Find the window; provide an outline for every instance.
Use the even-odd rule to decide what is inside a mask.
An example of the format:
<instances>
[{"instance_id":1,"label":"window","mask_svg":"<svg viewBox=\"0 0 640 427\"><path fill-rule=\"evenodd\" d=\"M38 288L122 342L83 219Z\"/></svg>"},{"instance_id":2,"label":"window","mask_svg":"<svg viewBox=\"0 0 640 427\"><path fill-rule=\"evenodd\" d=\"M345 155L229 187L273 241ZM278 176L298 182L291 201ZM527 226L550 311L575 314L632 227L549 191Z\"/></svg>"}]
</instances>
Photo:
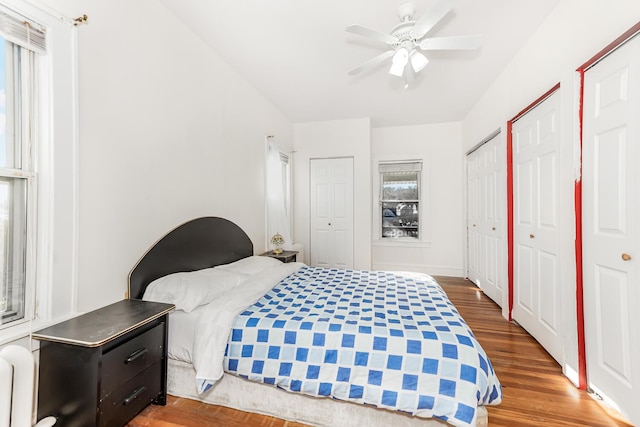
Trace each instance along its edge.
<instances>
[{"instance_id":1,"label":"window","mask_svg":"<svg viewBox=\"0 0 640 427\"><path fill-rule=\"evenodd\" d=\"M266 165L266 183L265 190L266 194L267 212L266 246L268 249L271 245L270 241L272 236L277 233L283 236L285 243L285 247L289 247L292 243L291 220L291 168L289 155L282 150L275 142L268 138L267 142Z\"/></svg>"},{"instance_id":2,"label":"window","mask_svg":"<svg viewBox=\"0 0 640 427\"><path fill-rule=\"evenodd\" d=\"M420 238L420 203L422 162L414 161L406 162L379 163L380 183L380 193L379 197L381 233L380 238L385 239L395 239L416 240Z\"/></svg>"},{"instance_id":3,"label":"window","mask_svg":"<svg viewBox=\"0 0 640 427\"><path fill-rule=\"evenodd\" d=\"M36 82L37 51L44 52L44 33L39 26L0 9L0 327L13 323L30 320L33 312L30 302L33 295L35 272L34 251L32 235L35 229L32 222L36 215L36 176L34 163L37 132L36 113L39 86Z\"/></svg>"},{"instance_id":4,"label":"window","mask_svg":"<svg viewBox=\"0 0 640 427\"><path fill-rule=\"evenodd\" d=\"M57 320L64 320L77 311L78 162L77 103L77 28L73 19L61 15L39 2L32 3L28 0L0 0L0 80L2 84L0 91L0 234L0 346L28 336L31 331L48 325Z\"/></svg>"}]
</instances>

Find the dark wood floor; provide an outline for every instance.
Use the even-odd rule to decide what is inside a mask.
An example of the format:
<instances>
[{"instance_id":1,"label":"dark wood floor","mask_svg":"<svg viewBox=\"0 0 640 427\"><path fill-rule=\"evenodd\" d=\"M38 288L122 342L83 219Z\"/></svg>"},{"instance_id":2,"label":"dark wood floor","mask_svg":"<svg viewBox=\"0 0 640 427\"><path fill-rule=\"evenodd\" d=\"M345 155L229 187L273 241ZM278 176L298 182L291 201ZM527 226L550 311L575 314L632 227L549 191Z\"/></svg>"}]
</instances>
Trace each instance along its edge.
<instances>
[{"instance_id":1,"label":"dark wood floor","mask_svg":"<svg viewBox=\"0 0 640 427\"><path fill-rule=\"evenodd\" d=\"M462 316L472 329L491 360L503 387L503 401L501 405L489 408L489 426L587 426L591 427L608 426L630 426L586 393L575 388L561 373L561 368L541 346L520 327L502 318L500 308L471 283L462 279L442 277L437 278ZM127 427L265 426L276 427L297 427L301 424L206 404L187 399L170 397L165 407L151 405L137 416Z\"/></svg>"}]
</instances>

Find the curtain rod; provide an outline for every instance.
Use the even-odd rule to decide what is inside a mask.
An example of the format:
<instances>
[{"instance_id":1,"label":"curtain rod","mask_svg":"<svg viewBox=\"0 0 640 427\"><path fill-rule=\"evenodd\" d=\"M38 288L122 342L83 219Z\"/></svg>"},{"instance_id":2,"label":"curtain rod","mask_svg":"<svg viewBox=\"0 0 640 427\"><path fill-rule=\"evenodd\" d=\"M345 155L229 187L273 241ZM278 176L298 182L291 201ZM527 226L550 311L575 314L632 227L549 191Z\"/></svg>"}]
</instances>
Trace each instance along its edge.
<instances>
[{"instance_id":1,"label":"curtain rod","mask_svg":"<svg viewBox=\"0 0 640 427\"><path fill-rule=\"evenodd\" d=\"M36 8L41 10L55 19L63 23L70 25L76 26L88 23L88 16L85 14L75 19L68 16L62 13L55 8L50 6L45 0L30 0L29 2Z\"/></svg>"},{"instance_id":2,"label":"curtain rod","mask_svg":"<svg viewBox=\"0 0 640 427\"><path fill-rule=\"evenodd\" d=\"M74 19L74 26L80 26L78 25L88 24L88 16L85 14L83 14L83 15Z\"/></svg>"}]
</instances>

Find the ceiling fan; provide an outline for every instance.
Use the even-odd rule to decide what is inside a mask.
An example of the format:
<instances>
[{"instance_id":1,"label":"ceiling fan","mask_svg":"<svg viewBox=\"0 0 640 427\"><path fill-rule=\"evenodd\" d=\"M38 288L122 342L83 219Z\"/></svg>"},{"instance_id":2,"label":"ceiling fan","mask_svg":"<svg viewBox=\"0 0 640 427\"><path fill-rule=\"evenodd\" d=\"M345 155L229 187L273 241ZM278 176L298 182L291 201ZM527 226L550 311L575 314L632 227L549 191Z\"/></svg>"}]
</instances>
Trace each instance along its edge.
<instances>
[{"instance_id":1,"label":"ceiling fan","mask_svg":"<svg viewBox=\"0 0 640 427\"><path fill-rule=\"evenodd\" d=\"M389 49L349 71L349 75L355 75L367 69L378 65L392 57L392 63L388 73L401 78L405 73L406 65L411 62L411 68L416 74L426 67L429 61L422 51L443 50L459 50L476 49L481 46L483 39L481 35L454 36L440 37L426 37L438 22L451 11L455 2L454 0L438 0L436 4L418 20L413 20L415 5L411 2L401 4L398 9L398 13L401 23L394 27L389 34L357 24L347 26L345 31L385 43Z\"/></svg>"}]
</instances>

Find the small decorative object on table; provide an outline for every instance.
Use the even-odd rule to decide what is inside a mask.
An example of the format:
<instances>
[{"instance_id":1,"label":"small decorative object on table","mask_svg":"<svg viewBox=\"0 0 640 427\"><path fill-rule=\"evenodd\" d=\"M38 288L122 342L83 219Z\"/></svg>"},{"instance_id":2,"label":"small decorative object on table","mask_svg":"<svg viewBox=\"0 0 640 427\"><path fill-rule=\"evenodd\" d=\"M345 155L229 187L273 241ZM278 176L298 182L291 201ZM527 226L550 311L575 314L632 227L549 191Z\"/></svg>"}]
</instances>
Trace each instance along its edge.
<instances>
[{"instance_id":1,"label":"small decorative object on table","mask_svg":"<svg viewBox=\"0 0 640 427\"><path fill-rule=\"evenodd\" d=\"M277 232L271 239L271 243L277 247L271 252L274 254L280 254L284 251L279 247L284 243L284 239L282 235L281 235Z\"/></svg>"}]
</instances>

